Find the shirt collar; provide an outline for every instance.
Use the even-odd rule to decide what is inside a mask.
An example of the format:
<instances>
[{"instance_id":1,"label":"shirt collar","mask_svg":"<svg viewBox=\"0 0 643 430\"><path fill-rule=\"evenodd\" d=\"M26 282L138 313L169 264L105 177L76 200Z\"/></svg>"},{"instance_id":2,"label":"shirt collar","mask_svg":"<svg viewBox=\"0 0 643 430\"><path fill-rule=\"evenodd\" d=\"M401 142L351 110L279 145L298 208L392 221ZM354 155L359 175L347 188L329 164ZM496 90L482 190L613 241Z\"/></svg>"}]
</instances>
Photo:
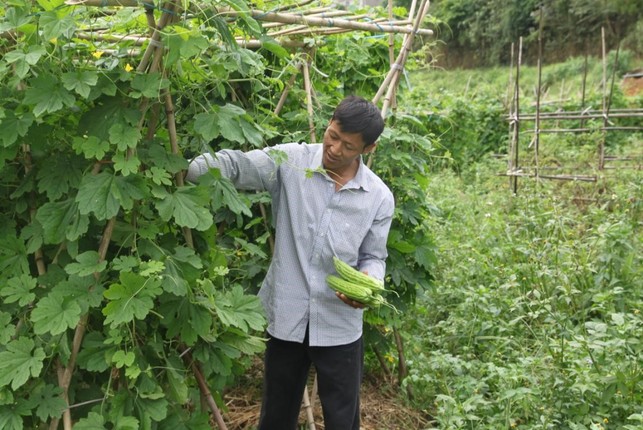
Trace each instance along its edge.
<instances>
[{"instance_id":1,"label":"shirt collar","mask_svg":"<svg viewBox=\"0 0 643 430\"><path fill-rule=\"evenodd\" d=\"M359 161L359 166L355 177L350 180L344 187L350 189L362 189L365 191L370 191L370 189L367 172L368 168L363 160L363 156L360 154ZM324 168L322 167L323 144L318 144L319 146L313 157L309 166L312 170L317 171ZM332 181L332 179L324 172L324 177Z\"/></svg>"}]
</instances>

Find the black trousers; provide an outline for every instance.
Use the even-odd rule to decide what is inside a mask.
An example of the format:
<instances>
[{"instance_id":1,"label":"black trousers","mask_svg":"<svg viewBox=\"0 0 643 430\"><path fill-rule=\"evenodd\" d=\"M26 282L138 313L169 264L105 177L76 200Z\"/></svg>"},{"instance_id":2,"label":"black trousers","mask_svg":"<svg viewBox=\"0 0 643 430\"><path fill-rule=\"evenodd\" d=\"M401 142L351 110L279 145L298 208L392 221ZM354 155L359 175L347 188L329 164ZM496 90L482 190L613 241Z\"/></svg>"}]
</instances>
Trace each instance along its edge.
<instances>
[{"instance_id":1,"label":"black trousers","mask_svg":"<svg viewBox=\"0 0 643 430\"><path fill-rule=\"evenodd\" d=\"M315 365L318 381L318 393L322 408L325 430L360 430L360 398L359 393L363 372L363 358L364 354L362 337L351 344L329 347L309 347L307 334L303 343L291 342L270 338L265 353L264 383L262 404L258 430L296 430L304 392L311 364Z\"/></svg>"}]
</instances>

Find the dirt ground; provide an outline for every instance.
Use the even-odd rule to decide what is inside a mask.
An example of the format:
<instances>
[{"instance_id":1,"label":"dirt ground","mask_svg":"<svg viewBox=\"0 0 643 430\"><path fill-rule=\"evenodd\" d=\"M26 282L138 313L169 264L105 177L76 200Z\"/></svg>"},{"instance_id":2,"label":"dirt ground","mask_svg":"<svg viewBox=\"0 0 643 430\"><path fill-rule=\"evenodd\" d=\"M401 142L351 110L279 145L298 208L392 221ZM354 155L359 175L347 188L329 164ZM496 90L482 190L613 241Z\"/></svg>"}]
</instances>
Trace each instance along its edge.
<instances>
[{"instance_id":1,"label":"dirt ground","mask_svg":"<svg viewBox=\"0 0 643 430\"><path fill-rule=\"evenodd\" d=\"M643 77L629 77L624 79L622 83L622 87L623 91L626 96L633 96L643 94Z\"/></svg>"},{"instance_id":2,"label":"dirt ground","mask_svg":"<svg viewBox=\"0 0 643 430\"><path fill-rule=\"evenodd\" d=\"M428 417L420 411L410 408L404 401L399 393L399 389L381 378L367 375L362 386L362 409L361 430L423 430L432 428ZM257 422L260 408L261 392L261 371L260 366L255 366L248 374L242 383L224 395L227 410L223 411L224 419L229 430L254 430ZM315 401L314 416L316 430L324 430L323 421L319 401ZM300 417L300 429L308 429L305 412L303 408Z\"/></svg>"}]
</instances>

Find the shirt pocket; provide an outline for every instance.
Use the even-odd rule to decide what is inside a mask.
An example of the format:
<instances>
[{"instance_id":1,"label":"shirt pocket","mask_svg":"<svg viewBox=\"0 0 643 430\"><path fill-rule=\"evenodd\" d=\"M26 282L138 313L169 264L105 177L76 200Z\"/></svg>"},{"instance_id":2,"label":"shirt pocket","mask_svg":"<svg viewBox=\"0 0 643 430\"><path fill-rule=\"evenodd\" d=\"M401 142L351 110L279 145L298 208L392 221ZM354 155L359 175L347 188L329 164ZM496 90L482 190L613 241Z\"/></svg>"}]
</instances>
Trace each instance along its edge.
<instances>
[{"instance_id":1,"label":"shirt pocket","mask_svg":"<svg viewBox=\"0 0 643 430\"><path fill-rule=\"evenodd\" d=\"M360 247L366 235L371 224L371 220L363 217L349 217L345 215L339 216L331 223L331 227L329 233L329 244L330 254L338 257L349 264L354 266L357 262Z\"/></svg>"}]
</instances>

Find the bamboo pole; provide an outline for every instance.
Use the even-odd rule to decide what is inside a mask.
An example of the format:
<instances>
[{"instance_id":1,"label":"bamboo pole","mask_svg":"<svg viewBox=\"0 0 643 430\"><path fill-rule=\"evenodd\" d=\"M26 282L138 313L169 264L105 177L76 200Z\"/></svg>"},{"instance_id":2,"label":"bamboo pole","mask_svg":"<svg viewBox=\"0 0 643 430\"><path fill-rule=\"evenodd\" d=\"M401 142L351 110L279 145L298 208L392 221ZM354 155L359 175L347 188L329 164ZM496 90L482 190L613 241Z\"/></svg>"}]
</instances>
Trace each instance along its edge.
<instances>
[{"instance_id":1,"label":"bamboo pole","mask_svg":"<svg viewBox=\"0 0 643 430\"><path fill-rule=\"evenodd\" d=\"M585 54L583 72L581 98L580 110L583 111L585 108L586 88L586 84L588 72L588 58L589 54L587 44L588 46L587 40L585 43L586 47L585 48ZM580 124L581 129L584 125L584 120L581 119Z\"/></svg>"},{"instance_id":2,"label":"bamboo pole","mask_svg":"<svg viewBox=\"0 0 643 430\"><path fill-rule=\"evenodd\" d=\"M513 150L509 157L513 157L513 170L517 169L519 165L519 150L520 118L520 90L519 86L520 82L520 69L522 58L522 37L520 37L519 42L516 65L516 70L514 90L514 96L515 116L513 120L512 146ZM518 177L511 177L510 179L512 191L515 196L518 192Z\"/></svg>"},{"instance_id":3,"label":"bamboo pole","mask_svg":"<svg viewBox=\"0 0 643 430\"><path fill-rule=\"evenodd\" d=\"M535 134L535 144L534 151L536 168L535 172L537 183L538 181L539 154L540 134L540 118L542 83L542 71L543 51L542 44L543 22L543 6L541 3L540 10L539 28L538 37L538 65L537 84L536 105Z\"/></svg>"},{"instance_id":4,"label":"bamboo pole","mask_svg":"<svg viewBox=\"0 0 643 430\"><path fill-rule=\"evenodd\" d=\"M562 120L595 119L604 118L604 114L600 113L572 114L562 111L561 112L551 113L540 113L540 121L553 120L559 121ZM614 113L610 112L609 119L618 118L643 118L643 112L623 113ZM536 119L535 115L524 115L520 118L524 121L532 121ZM511 121L511 116L507 118Z\"/></svg>"},{"instance_id":5,"label":"bamboo pole","mask_svg":"<svg viewBox=\"0 0 643 430\"><path fill-rule=\"evenodd\" d=\"M600 165L600 169L603 169L605 164L605 145L607 138L607 131L609 126L610 110L612 99L616 72L618 68L618 59L620 48L620 43L618 43L617 46L612 74L611 82L609 91L605 110L604 125L604 140L601 153Z\"/></svg>"},{"instance_id":6,"label":"bamboo pole","mask_svg":"<svg viewBox=\"0 0 643 430\"><path fill-rule=\"evenodd\" d=\"M509 136L512 136L513 118L515 114L515 99L512 92L513 78L514 57L515 51L515 44L513 41L511 44L510 61L509 74L506 98L505 99L505 105L507 105L509 110L509 114L508 118L509 122ZM512 154L514 150L513 145L513 139L510 139L508 147L507 168L507 172L512 172L515 167L513 163L514 161ZM511 183L512 179L510 177L509 186L511 188Z\"/></svg>"},{"instance_id":7,"label":"bamboo pole","mask_svg":"<svg viewBox=\"0 0 643 430\"><path fill-rule=\"evenodd\" d=\"M251 10L247 13L259 21L280 22L286 24L305 24L310 26L331 27L336 27L354 30L358 30L389 33L403 33L408 34L414 31L408 27L399 26L394 23L387 23L385 22L372 24L360 22L355 22L345 19L337 19L317 17L309 17L301 15L268 12L257 10ZM414 33L425 35L433 35L433 31L428 29L416 29ZM238 12L227 12L224 14L233 16L239 14Z\"/></svg>"},{"instance_id":8,"label":"bamboo pole","mask_svg":"<svg viewBox=\"0 0 643 430\"><path fill-rule=\"evenodd\" d=\"M570 175L546 175L538 174L540 175L518 172L508 172L499 174L500 176L519 177L526 177L542 179L555 180L575 181L582 182L597 182L597 178L594 176Z\"/></svg>"},{"instance_id":9,"label":"bamboo pole","mask_svg":"<svg viewBox=\"0 0 643 430\"><path fill-rule=\"evenodd\" d=\"M274 37L286 35L299 35L303 34L318 35L327 35L350 32L354 30L340 27L311 27L307 25L302 25L294 27L288 28L281 30L268 33L269 36ZM369 21L376 24L381 22L383 23L388 22L383 17ZM365 18L361 14L360 16L346 18L348 21ZM398 25L404 25L409 21L403 20L400 21L393 21Z\"/></svg>"},{"instance_id":10,"label":"bamboo pole","mask_svg":"<svg viewBox=\"0 0 643 430\"><path fill-rule=\"evenodd\" d=\"M543 129L539 130L539 133L558 133L583 132L602 131L600 132L611 131L642 131L643 127L631 126L621 126L623 127L615 126L607 126L609 127L589 128L585 128L555 129ZM527 129L526 132L530 132Z\"/></svg>"},{"instance_id":11,"label":"bamboo pole","mask_svg":"<svg viewBox=\"0 0 643 430\"><path fill-rule=\"evenodd\" d=\"M602 76L602 88L603 92L602 103L602 109L604 117L604 126L608 125L607 124L607 87L606 83L607 75L607 59L606 52L605 31L604 27L601 27L602 60L603 73ZM605 133L600 141L598 150L599 154L599 158L598 169L602 171L604 164Z\"/></svg>"},{"instance_id":12,"label":"bamboo pole","mask_svg":"<svg viewBox=\"0 0 643 430\"><path fill-rule=\"evenodd\" d=\"M428 11L429 0L423 0L420 11L414 20L413 26L410 32L406 34L403 43L402 48L395 62L392 66L380 87L378 91L373 99L373 103L377 103L384 93L390 98L391 83L399 74L403 68L408 54L412 48L413 35L417 34L417 31L421 22ZM387 102L385 108L389 107Z\"/></svg>"},{"instance_id":13,"label":"bamboo pole","mask_svg":"<svg viewBox=\"0 0 643 430\"><path fill-rule=\"evenodd\" d=\"M302 68L304 79L304 86L306 94L308 117L310 137L311 142L317 143L314 120L314 111L312 97L312 88L309 69L312 58L308 52L306 61L302 62Z\"/></svg>"},{"instance_id":14,"label":"bamboo pole","mask_svg":"<svg viewBox=\"0 0 643 430\"><path fill-rule=\"evenodd\" d=\"M394 34L390 33L388 39L389 64L392 66L395 60L394 43ZM393 20L393 0L388 0L387 3L388 12L388 16L389 20Z\"/></svg>"},{"instance_id":15,"label":"bamboo pole","mask_svg":"<svg viewBox=\"0 0 643 430\"><path fill-rule=\"evenodd\" d=\"M228 430L219 409L214 399L203 374L200 369L198 362L193 360L189 352L183 356L184 360L189 367L190 365L201 392L204 396L209 407L213 412L215 421L220 430Z\"/></svg>"}]
</instances>

